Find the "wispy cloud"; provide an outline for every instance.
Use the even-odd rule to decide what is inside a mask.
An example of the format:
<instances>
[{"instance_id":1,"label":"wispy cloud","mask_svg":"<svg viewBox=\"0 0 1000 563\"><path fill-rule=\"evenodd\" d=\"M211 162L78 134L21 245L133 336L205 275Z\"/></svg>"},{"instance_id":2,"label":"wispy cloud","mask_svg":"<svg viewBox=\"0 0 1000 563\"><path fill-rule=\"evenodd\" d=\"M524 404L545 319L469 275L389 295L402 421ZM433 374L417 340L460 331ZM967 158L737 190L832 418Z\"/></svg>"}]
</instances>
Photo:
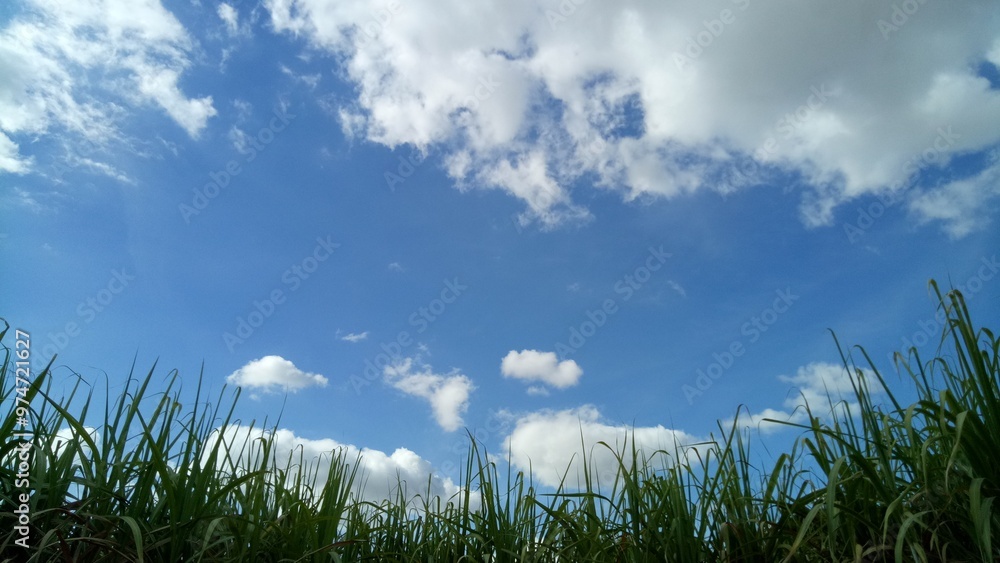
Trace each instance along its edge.
<instances>
[{"instance_id":1,"label":"wispy cloud","mask_svg":"<svg viewBox=\"0 0 1000 563\"><path fill-rule=\"evenodd\" d=\"M668 285L676 292L683 297L687 298L687 294L684 288L677 282L673 280L667 280Z\"/></svg>"},{"instance_id":2,"label":"wispy cloud","mask_svg":"<svg viewBox=\"0 0 1000 563\"><path fill-rule=\"evenodd\" d=\"M369 332L365 331L360 333L349 333L346 335L340 337L341 340L349 342L354 343L360 342L368 338Z\"/></svg>"},{"instance_id":3,"label":"wispy cloud","mask_svg":"<svg viewBox=\"0 0 1000 563\"><path fill-rule=\"evenodd\" d=\"M766 433L786 428L786 426L766 419L795 423L808 422L807 404L814 416L827 417L832 416L836 411L844 415L859 412L859 407L855 399L854 386L851 375L843 365L821 362L815 362L799 368L794 376L778 375L779 380L792 386L783 404L783 409L766 408L756 413L739 415L738 419L741 424L753 425ZM862 373L868 381L874 381L874 376L871 370L863 369ZM870 388L871 393L879 393L879 388ZM732 425L731 418L725 425Z\"/></svg>"},{"instance_id":4,"label":"wispy cloud","mask_svg":"<svg viewBox=\"0 0 1000 563\"><path fill-rule=\"evenodd\" d=\"M217 9L217 13L220 19L225 23L227 31L230 36L234 36L238 34L240 29L239 22L239 16L237 10L232 5L225 3L220 3Z\"/></svg>"},{"instance_id":5,"label":"wispy cloud","mask_svg":"<svg viewBox=\"0 0 1000 563\"><path fill-rule=\"evenodd\" d=\"M184 70L190 66L195 44L179 21L157 1L129 0L117 2L74 2L68 4L43 0L29 0L24 11L28 16L12 18L0 31L0 56L5 95L0 98L0 152L0 172L24 173L31 163L20 155L15 140L20 134L35 138L54 131L100 144L124 137L119 125L130 109L137 111L149 104L156 105L192 138L197 138L216 113L211 96L189 97L181 88ZM92 167L107 175L112 167L93 162ZM81 76L104 75L108 80L80 80Z\"/></svg>"},{"instance_id":6,"label":"wispy cloud","mask_svg":"<svg viewBox=\"0 0 1000 563\"><path fill-rule=\"evenodd\" d=\"M549 396L550 392L548 388L540 385L533 385L526 388L526 393L531 396Z\"/></svg>"}]
</instances>

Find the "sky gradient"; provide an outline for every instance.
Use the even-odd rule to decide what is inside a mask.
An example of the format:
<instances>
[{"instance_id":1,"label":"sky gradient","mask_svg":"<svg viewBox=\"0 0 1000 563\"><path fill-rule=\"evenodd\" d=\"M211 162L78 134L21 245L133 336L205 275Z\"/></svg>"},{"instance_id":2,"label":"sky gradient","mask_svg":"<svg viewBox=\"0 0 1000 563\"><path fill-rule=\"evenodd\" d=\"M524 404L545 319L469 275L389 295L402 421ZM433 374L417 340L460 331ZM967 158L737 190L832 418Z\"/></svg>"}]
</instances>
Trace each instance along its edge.
<instances>
[{"instance_id":1,"label":"sky gradient","mask_svg":"<svg viewBox=\"0 0 1000 563\"><path fill-rule=\"evenodd\" d=\"M28 0L0 6L0 254L4 268L0 316L32 335L36 370L57 353L55 380L66 384L78 373L97 388L121 389L134 360L138 372L177 369L191 393L201 372L211 391L241 386L238 432L252 433L280 419L280 445L316 453L343 445L364 452L373 499L399 474L421 484L431 472L438 492L455 492L469 432L544 485L555 485L575 454L602 441L622 444L627 431L647 451L702 441L738 411L769 440L792 434L762 419L802 420L801 403L851 391L831 330L846 349L860 344L899 387L890 354L915 346L925 358L935 353L941 328L927 281L963 289L976 321L995 328L1000 306L997 213L1000 182L1000 5L989 1L763 2L744 0L680 3L360 1ZM613 471L613 459L599 452L595 471Z\"/></svg>"}]
</instances>

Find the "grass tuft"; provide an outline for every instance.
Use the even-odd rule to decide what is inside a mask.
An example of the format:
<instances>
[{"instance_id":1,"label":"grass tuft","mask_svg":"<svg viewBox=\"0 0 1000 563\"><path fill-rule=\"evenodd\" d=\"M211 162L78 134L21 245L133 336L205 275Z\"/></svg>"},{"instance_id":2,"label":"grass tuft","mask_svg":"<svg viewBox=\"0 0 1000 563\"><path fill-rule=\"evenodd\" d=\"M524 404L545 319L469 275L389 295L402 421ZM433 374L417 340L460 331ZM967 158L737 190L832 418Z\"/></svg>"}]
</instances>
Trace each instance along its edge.
<instances>
[{"instance_id":1,"label":"grass tuft","mask_svg":"<svg viewBox=\"0 0 1000 563\"><path fill-rule=\"evenodd\" d=\"M154 393L156 366L141 375L131 368L124 390L114 398L105 382L103 409L93 426L94 390L80 379L61 398L53 396L50 365L34 377L24 399L29 400L34 456L30 471L31 548L16 546L16 449L15 381L11 350L3 343L9 328L4 321L0 336L3 357L0 402L8 407L0 423L0 559L36 561L255 561L262 562L409 561L809 562L1000 561L1000 515L995 504L1000 491L1000 342L988 328L976 328L961 292L942 292L930 282L947 320L936 356L925 363L914 348L896 354L894 368L912 382L917 400L903 405L863 348L840 353L853 382L854 398L819 416L807 405L808 422L767 421L796 428L800 437L765 470L751 451L751 434L734 421L706 443L656 452L641 451L632 439L618 448L602 443L619 460L616 475L599 483L590 471L591 452L581 452L583 487L570 487L567 473L556 490L540 494L530 476L493 457L472 436L459 494L449 499L434 495L432 484L398 483L393 499L364 500L360 458L349 459L342 450L311 460L300 449L279 460L275 445L278 424L244 427L232 418L240 390L224 390L214 405L203 396L201 373L193 403L181 405L179 373L171 370ZM864 359L860 369L850 351Z\"/></svg>"}]
</instances>

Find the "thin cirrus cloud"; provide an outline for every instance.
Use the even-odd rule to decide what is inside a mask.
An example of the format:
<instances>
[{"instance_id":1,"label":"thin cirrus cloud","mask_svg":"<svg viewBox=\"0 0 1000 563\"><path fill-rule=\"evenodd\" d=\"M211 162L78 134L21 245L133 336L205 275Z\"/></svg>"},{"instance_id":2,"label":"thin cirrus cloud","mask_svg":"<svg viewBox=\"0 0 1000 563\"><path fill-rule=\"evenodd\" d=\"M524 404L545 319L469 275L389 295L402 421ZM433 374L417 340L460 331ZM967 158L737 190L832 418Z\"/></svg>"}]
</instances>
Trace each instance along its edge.
<instances>
[{"instance_id":1,"label":"thin cirrus cloud","mask_svg":"<svg viewBox=\"0 0 1000 563\"><path fill-rule=\"evenodd\" d=\"M561 389L577 385L584 372L574 360L567 360L559 361L557 355L553 352L543 352L525 349L519 352L512 350L501 360L501 371L504 377L517 379L530 383L539 383ZM537 394L543 395L548 394L544 386L532 385L528 390L529 394Z\"/></svg>"},{"instance_id":2,"label":"thin cirrus cloud","mask_svg":"<svg viewBox=\"0 0 1000 563\"><path fill-rule=\"evenodd\" d=\"M339 338L350 343L355 343L360 342L367 339L369 332L365 331L360 333L349 333Z\"/></svg>"},{"instance_id":3,"label":"thin cirrus cloud","mask_svg":"<svg viewBox=\"0 0 1000 563\"><path fill-rule=\"evenodd\" d=\"M959 212L997 197L999 191L981 175L1000 163L985 163L973 177L977 191L950 180L937 187L909 184L914 170L945 166L956 156L983 151L1000 141L1000 92L978 68L1000 66L1000 35L995 26L1000 4L987 0L925 3L900 26L884 26L894 15L887 3L755 2L744 0L687 3L591 2L544 6L530 0L481 2L475 11L417 0L374 21L368 1L266 0L273 30L306 39L313 47L336 54L359 94L333 111L346 133L388 146L442 147L444 168L459 187L477 186L504 190L525 204L521 219L550 227L590 218L591 212L573 195L573 185L583 179L619 192L626 201L642 196L673 197L706 189L731 194L788 174L801 179L800 219L808 226L832 225L836 208L859 197L899 192L917 220L940 222L952 237L985 226L985 214L971 221ZM924 48L927 36L936 37L932 55ZM927 202L942 201L949 207L943 211Z\"/></svg>"},{"instance_id":4,"label":"thin cirrus cloud","mask_svg":"<svg viewBox=\"0 0 1000 563\"><path fill-rule=\"evenodd\" d=\"M431 366L422 364L418 358L405 358L385 367L384 372L385 381L405 394L421 398L427 401L431 407L434 418L440 427L446 431L451 432L459 429L464 423L462 416L468 409L471 392L476 388L470 379L456 370L446 374L434 374Z\"/></svg>"},{"instance_id":5,"label":"thin cirrus cloud","mask_svg":"<svg viewBox=\"0 0 1000 563\"><path fill-rule=\"evenodd\" d=\"M251 398L259 398L259 393L295 392L310 387L326 387L329 379L319 374L305 372L296 367L292 362L276 355L269 355L248 363L234 372L226 378L227 383L245 388L254 392Z\"/></svg>"},{"instance_id":6,"label":"thin cirrus cloud","mask_svg":"<svg viewBox=\"0 0 1000 563\"><path fill-rule=\"evenodd\" d=\"M239 15L235 8L229 4L225 3L220 3L217 9L217 13L220 19L225 23L227 31L230 36L236 35L239 31Z\"/></svg>"}]
</instances>

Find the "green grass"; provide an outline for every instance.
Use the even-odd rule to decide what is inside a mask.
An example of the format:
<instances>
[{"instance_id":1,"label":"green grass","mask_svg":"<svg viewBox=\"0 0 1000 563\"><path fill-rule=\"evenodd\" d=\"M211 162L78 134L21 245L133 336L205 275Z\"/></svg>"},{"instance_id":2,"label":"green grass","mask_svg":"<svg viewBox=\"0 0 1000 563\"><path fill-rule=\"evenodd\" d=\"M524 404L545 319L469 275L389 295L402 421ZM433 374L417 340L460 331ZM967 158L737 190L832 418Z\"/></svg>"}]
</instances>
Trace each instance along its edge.
<instances>
[{"instance_id":1,"label":"green grass","mask_svg":"<svg viewBox=\"0 0 1000 563\"><path fill-rule=\"evenodd\" d=\"M948 317L937 356L925 362L912 349L896 356L896 367L915 387L917 401L903 405L864 349L856 348L867 371L858 368L851 353L841 355L854 380L856 408L849 415L843 408L792 426L800 433L790 451L777 456L772 467L759 469L751 452L750 432L722 424L710 442L666 452L641 452L630 442L612 449L620 463L614 482L598 485L588 477L581 489L564 486L541 494L530 477L489 456L472 438L459 492L453 499L434 496L429 479L424 489L400 482L395 497L379 502L361 500L356 493L364 481L357 461L336 450L320 459L305 459L301 452L278 460L271 425L257 438L235 439L233 413L240 392L226 393L212 407L200 387L187 409L180 402L179 375L170 371L161 390L151 390L156 367L141 375L131 370L126 389L115 398L105 388L101 412L92 413L93 391L79 383L61 398L53 397L49 369L36 375L28 396L35 442L31 478L31 548L16 546L15 517L15 401L13 352L5 345L0 400L8 408L0 426L0 559L22 561L629 561L723 562L832 561L1000 561L1000 515L994 505L1000 490L1000 340L988 329L975 327L960 292L942 293L930 283Z\"/></svg>"}]
</instances>

